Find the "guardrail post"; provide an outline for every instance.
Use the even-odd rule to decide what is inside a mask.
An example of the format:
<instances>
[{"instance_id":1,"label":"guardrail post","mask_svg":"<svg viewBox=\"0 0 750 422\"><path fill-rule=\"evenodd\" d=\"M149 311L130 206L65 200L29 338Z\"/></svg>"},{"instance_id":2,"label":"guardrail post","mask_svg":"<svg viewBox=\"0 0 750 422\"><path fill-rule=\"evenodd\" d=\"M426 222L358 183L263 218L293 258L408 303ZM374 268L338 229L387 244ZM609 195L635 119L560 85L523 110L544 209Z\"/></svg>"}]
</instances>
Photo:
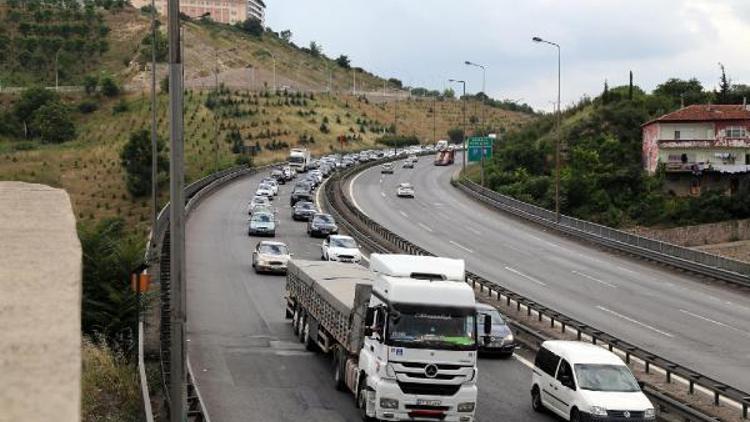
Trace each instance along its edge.
<instances>
[{"instance_id":1,"label":"guardrail post","mask_svg":"<svg viewBox=\"0 0 750 422\"><path fill-rule=\"evenodd\" d=\"M645 373L649 374L650 372L650 362L647 360L645 360Z\"/></svg>"},{"instance_id":2,"label":"guardrail post","mask_svg":"<svg viewBox=\"0 0 750 422\"><path fill-rule=\"evenodd\" d=\"M750 402L750 396L743 398L742 407L742 418L747 420L748 416L748 409Z\"/></svg>"}]
</instances>

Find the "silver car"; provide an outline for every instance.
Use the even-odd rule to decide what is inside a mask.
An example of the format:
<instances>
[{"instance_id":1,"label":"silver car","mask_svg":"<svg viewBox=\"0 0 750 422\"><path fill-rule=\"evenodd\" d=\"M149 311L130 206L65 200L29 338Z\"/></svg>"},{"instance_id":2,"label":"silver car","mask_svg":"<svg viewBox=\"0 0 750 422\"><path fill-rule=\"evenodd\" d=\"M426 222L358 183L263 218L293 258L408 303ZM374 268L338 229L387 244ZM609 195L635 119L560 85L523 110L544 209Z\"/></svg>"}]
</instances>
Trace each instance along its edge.
<instances>
[{"instance_id":1,"label":"silver car","mask_svg":"<svg viewBox=\"0 0 750 422\"><path fill-rule=\"evenodd\" d=\"M292 255L289 251L288 246L281 242L271 241L261 241L256 246L252 253L252 266L256 273L264 272L283 273L287 273L287 265Z\"/></svg>"}]
</instances>

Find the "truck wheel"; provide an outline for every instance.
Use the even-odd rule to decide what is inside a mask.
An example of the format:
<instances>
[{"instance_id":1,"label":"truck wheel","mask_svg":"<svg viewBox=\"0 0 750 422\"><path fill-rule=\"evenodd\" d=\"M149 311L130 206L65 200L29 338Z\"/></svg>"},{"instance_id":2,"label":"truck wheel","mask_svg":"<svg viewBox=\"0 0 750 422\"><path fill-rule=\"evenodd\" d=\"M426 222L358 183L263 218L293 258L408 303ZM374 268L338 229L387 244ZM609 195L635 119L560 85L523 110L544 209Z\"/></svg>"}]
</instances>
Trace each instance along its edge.
<instances>
[{"instance_id":1,"label":"truck wheel","mask_svg":"<svg viewBox=\"0 0 750 422\"><path fill-rule=\"evenodd\" d=\"M357 403L362 421L365 422L377 422L377 419L372 417L367 416L366 408L367 406L367 402L366 398L365 391L373 391L364 385L360 390L358 397L358 403Z\"/></svg>"},{"instance_id":2,"label":"truck wheel","mask_svg":"<svg viewBox=\"0 0 750 422\"><path fill-rule=\"evenodd\" d=\"M315 352L317 350L317 346L315 342L310 335L310 321L309 323L310 318L309 317L305 319L305 321L303 336L303 343L307 351Z\"/></svg>"},{"instance_id":3,"label":"truck wheel","mask_svg":"<svg viewBox=\"0 0 750 422\"><path fill-rule=\"evenodd\" d=\"M293 316L292 324L293 332L294 335L298 335L299 330L299 326L300 316L301 318L300 312L298 308L295 308Z\"/></svg>"},{"instance_id":4,"label":"truck wheel","mask_svg":"<svg viewBox=\"0 0 750 422\"><path fill-rule=\"evenodd\" d=\"M334 385L337 390L341 391L345 391L346 387L345 376L346 359L343 353L340 348L337 348L334 354L333 364L334 378Z\"/></svg>"}]
</instances>

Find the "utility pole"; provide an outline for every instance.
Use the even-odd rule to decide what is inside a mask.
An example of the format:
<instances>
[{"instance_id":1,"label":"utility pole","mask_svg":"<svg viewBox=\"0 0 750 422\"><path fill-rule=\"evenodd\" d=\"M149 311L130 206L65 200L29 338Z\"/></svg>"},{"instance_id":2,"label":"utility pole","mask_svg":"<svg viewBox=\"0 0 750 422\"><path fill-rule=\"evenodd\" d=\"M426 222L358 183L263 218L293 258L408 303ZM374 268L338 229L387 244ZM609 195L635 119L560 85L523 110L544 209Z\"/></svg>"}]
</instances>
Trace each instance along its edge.
<instances>
[{"instance_id":1,"label":"utility pole","mask_svg":"<svg viewBox=\"0 0 750 422\"><path fill-rule=\"evenodd\" d=\"M433 98L433 142L437 144L436 133L436 115L437 111L436 108L437 100L436 102L437 97L435 95Z\"/></svg>"},{"instance_id":2,"label":"utility pole","mask_svg":"<svg viewBox=\"0 0 750 422\"><path fill-rule=\"evenodd\" d=\"M61 50L59 49L58 49L55 54L55 91L59 91L59 83L58 85L59 80L58 61L59 54Z\"/></svg>"},{"instance_id":3,"label":"utility pole","mask_svg":"<svg viewBox=\"0 0 750 422\"><path fill-rule=\"evenodd\" d=\"M219 142L218 140L220 132L219 127L218 116L219 115L215 114L216 122L216 128L214 144L215 154L215 171L218 172L219 170ZM215 60L215 94L218 101L219 89L219 84L218 75L219 71L218 54L218 50L214 46Z\"/></svg>"},{"instance_id":4,"label":"utility pole","mask_svg":"<svg viewBox=\"0 0 750 422\"><path fill-rule=\"evenodd\" d=\"M151 237L152 246L156 246L156 224L158 209L157 194L158 196L158 159L157 136L157 122L156 99L156 50L157 46L156 23L156 15L155 0L151 0L151 17L152 47L151 80L151 153L151 184L152 214L151 218L152 238Z\"/></svg>"},{"instance_id":5,"label":"utility pole","mask_svg":"<svg viewBox=\"0 0 750 422\"><path fill-rule=\"evenodd\" d=\"M356 96L356 70L352 69L353 81L353 96Z\"/></svg>"},{"instance_id":6,"label":"utility pole","mask_svg":"<svg viewBox=\"0 0 750 422\"><path fill-rule=\"evenodd\" d=\"M181 50L180 23L180 0L169 0L168 8L169 73L170 117L170 195L171 199L170 216L170 273L171 283L170 326L171 324L169 385L170 397L170 422L183 422L187 420L186 361L186 345L185 340L186 318L185 257L185 208L184 185L184 132L183 112L184 105L183 94L183 58Z\"/></svg>"}]
</instances>

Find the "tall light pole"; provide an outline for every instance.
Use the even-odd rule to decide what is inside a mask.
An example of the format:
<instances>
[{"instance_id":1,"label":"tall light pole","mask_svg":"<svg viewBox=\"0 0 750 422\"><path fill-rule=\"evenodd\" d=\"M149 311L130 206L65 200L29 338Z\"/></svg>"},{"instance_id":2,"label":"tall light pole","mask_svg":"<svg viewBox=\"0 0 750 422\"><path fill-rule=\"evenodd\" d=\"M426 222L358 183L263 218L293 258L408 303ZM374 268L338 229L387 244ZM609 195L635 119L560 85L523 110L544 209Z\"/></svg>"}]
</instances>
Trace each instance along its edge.
<instances>
[{"instance_id":1,"label":"tall light pole","mask_svg":"<svg viewBox=\"0 0 750 422\"><path fill-rule=\"evenodd\" d=\"M59 91L59 75L58 62L59 54L61 50L59 47L55 54L55 91Z\"/></svg>"},{"instance_id":2,"label":"tall light pole","mask_svg":"<svg viewBox=\"0 0 750 422\"><path fill-rule=\"evenodd\" d=\"M539 37L533 37L531 41L538 43L544 43L556 47L558 54L558 79L557 102L557 108L556 112L557 116L556 129L555 164L555 209L556 221L560 223L560 159L561 137L561 47L557 43L545 40Z\"/></svg>"},{"instance_id":3,"label":"tall light pole","mask_svg":"<svg viewBox=\"0 0 750 422\"><path fill-rule=\"evenodd\" d=\"M151 33L152 37L151 90L151 184L152 214L151 218L152 236L151 240L152 246L156 246L156 224L158 209L157 195L158 191L158 162L157 127L156 94L156 54L157 42L156 13L155 0L151 0Z\"/></svg>"},{"instance_id":4,"label":"tall light pole","mask_svg":"<svg viewBox=\"0 0 750 422\"><path fill-rule=\"evenodd\" d=\"M467 159L466 134L466 81L462 80L449 79L449 82L456 83L461 83L463 88L462 100L463 104L462 110L463 120L463 126L462 143L463 147L462 156L463 157L462 172L465 176L465 174Z\"/></svg>"},{"instance_id":5,"label":"tall light pole","mask_svg":"<svg viewBox=\"0 0 750 422\"><path fill-rule=\"evenodd\" d=\"M483 77L482 82L482 92L485 97L487 96L486 91L486 65L477 64L470 61L465 61L465 64L471 66L478 67L482 69L482 73ZM482 124L486 124L484 117L485 110L483 106L482 111ZM484 96L482 102L484 106Z\"/></svg>"},{"instance_id":6,"label":"tall light pole","mask_svg":"<svg viewBox=\"0 0 750 422\"><path fill-rule=\"evenodd\" d=\"M273 65L273 83L274 93L277 89L277 85L276 66L276 59L274 54L269 50L265 48L260 49L266 52L271 56Z\"/></svg>"},{"instance_id":7,"label":"tall light pole","mask_svg":"<svg viewBox=\"0 0 750 422\"><path fill-rule=\"evenodd\" d=\"M187 420L186 360L186 344L185 340L186 318L185 257L185 208L184 185L184 136L183 59L181 49L180 18L180 0L168 0L168 25L169 56L170 136L170 196L171 200L170 215L170 273L171 283L170 326L170 370L169 374L170 392L170 422L183 422Z\"/></svg>"}]
</instances>

